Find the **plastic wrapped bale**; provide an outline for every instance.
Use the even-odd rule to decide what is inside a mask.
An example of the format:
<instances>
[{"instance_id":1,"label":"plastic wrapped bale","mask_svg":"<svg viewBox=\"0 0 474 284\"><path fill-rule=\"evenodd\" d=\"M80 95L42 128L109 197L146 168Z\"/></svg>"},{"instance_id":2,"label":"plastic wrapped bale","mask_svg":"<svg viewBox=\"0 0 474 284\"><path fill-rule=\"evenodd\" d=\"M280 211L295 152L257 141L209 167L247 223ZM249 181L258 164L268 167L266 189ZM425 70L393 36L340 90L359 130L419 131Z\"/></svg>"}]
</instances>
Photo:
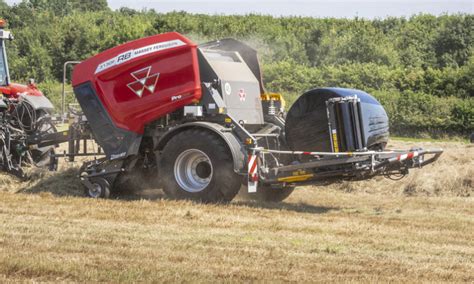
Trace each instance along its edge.
<instances>
[{"instance_id":1,"label":"plastic wrapped bale","mask_svg":"<svg viewBox=\"0 0 474 284\"><path fill-rule=\"evenodd\" d=\"M389 126L388 117L383 107L374 97L360 90L337 88L317 88L309 91L299 97L291 107L287 115L285 129L288 147L293 150L306 151L336 152L351 151L360 151L366 149L383 149L388 142L389 132Z\"/></svg>"}]
</instances>

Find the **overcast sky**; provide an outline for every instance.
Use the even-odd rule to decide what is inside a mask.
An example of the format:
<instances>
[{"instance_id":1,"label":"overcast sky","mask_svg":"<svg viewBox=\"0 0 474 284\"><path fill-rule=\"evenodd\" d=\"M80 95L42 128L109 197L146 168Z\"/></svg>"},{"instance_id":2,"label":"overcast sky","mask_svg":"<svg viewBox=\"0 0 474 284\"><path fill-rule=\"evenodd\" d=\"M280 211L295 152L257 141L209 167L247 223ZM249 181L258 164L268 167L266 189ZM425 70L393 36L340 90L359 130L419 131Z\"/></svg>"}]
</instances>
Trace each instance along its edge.
<instances>
[{"instance_id":1,"label":"overcast sky","mask_svg":"<svg viewBox=\"0 0 474 284\"><path fill-rule=\"evenodd\" d=\"M409 16L420 13L427 13L437 15L445 13L474 13L474 0L440 0L436 1L418 0L401 0L397 1L389 0L338 0L334 1L326 0L294 0L290 1L278 0L274 1L266 0L243 0L239 1L233 0L150 0L108 0L109 6L114 9L122 7L129 7L135 9L154 9L158 12L167 12L175 10L179 11L182 10L194 13L219 14L245 14L250 13L267 14L277 16L288 16L292 15L318 17L347 17L351 18L356 16L368 18L383 18L389 16ZM20 2L20 0L7 0L6 2L10 4Z\"/></svg>"}]
</instances>

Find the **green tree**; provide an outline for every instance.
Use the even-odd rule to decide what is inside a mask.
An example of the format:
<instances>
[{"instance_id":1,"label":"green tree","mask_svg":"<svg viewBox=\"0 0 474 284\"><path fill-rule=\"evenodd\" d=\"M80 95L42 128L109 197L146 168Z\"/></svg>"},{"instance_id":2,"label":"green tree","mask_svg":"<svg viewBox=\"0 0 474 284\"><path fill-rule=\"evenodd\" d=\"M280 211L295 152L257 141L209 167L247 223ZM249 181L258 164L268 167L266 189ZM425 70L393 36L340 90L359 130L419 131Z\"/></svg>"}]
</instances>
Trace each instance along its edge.
<instances>
[{"instance_id":1,"label":"green tree","mask_svg":"<svg viewBox=\"0 0 474 284\"><path fill-rule=\"evenodd\" d=\"M3 0L0 0L0 11L2 14L6 11L7 11L9 7L7 3Z\"/></svg>"},{"instance_id":2,"label":"green tree","mask_svg":"<svg viewBox=\"0 0 474 284\"><path fill-rule=\"evenodd\" d=\"M315 55L316 61L318 65L333 64L339 64L355 62L367 63L371 62L384 65L396 65L399 61L398 55L394 48L392 43L387 39L381 31L374 28L372 24L365 20L356 20L350 23L350 28L331 29L328 35L322 39L318 50L319 54Z\"/></svg>"},{"instance_id":3,"label":"green tree","mask_svg":"<svg viewBox=\"0 0 474 284\"><path fill-rule=\"evenodd\" d=\"M404 131L421 132L469 133L472 129L474 90L474 79L473 15L447 15L438 17L430 15L419 15L408 18L391 18L371 20L357 19L318 19L306 17L286 17L280 18L258 15L234 16L189 14L185 12L159 14L154 11L137 11L129 8L113 11L108 8L106 1L52 0L25 0L10 7L0 0L0 15L8 20L9 28L17 39L6 44L12 77L16 82L24 82L29 78L34 78L48 88L48 92L58 89L54 87L62 78L62 67L65 61L86 59L100 52L128 41L163 32L178 31L198 43L230 37L243 41L259 51L267 90L282 92L290 103L306 90L317 87L344 87L361 89L374 94L382 103L389 113L393 130L400 134Z\"/></svg>"},{"instance_id":4,"label":"green tree","mask_svg":"<svg viewBox=\"0 0 474 284\"><path fill-rule=\"evenodd\" d=\"M439 29L439 33L435 41L434 46L438 60L439 66L462 66L467 62L473 50L474 38L474 15L462 15L454 17L452 16L443 18L442 24Z\"/></svg>"}]
</instances>

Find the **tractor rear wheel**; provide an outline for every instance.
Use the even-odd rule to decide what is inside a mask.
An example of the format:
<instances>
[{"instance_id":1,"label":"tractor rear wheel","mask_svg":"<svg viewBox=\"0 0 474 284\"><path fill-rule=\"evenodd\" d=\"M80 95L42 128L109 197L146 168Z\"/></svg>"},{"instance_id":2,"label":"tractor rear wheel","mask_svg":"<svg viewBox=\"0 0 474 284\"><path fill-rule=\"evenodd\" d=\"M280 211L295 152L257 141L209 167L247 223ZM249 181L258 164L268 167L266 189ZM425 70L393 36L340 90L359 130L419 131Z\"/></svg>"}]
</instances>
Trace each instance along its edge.
<instances>
[{"instance_id":1,"label":"tractor rear wheel","mask_svg":"<svg viewBox=\"0 0 474 284\"><path fill-rule=\"evenodd\" d=\"M208 131L199 129L190 129L182 132L173 137L167 144L162 152L159 169L163 186L163 190L168 197L176 199L187 199L199 201L207 203L230 202L237 194L240 188L241 182L241 177L234 172L233 161L232 156L228 147L222 139Z\"/></svg>"},{"instance_id":2,"label":"tractor rear wheel","mask_svg":"<svg viewBox=\"0 0 474 284\"><path fill-rule=\"evenodd\" d=\"M52 171L56 171L58 166L56 159L51 159L50 154L55 154L55 146L47 146L41 148L30 150L30 154L31 156L33 165L39 168L46 168ZM49 134L56 133L57 129L48 117L47 113L43 111L38 111L37 116L37 122L38 124L34 132L42 134Z\"/></svg>"}]
</instances>

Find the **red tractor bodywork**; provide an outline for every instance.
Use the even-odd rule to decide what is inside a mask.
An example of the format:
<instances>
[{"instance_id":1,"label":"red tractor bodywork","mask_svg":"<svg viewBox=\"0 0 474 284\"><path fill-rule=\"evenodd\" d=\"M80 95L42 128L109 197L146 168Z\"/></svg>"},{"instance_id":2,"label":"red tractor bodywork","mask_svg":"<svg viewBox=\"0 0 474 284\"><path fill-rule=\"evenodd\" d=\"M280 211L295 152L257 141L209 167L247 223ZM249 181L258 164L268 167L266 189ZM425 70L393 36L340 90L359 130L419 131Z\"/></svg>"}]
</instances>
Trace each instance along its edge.
<instances>
[{"instance_id":1,"label":"red tractor bodywork","mask_svg":"<svg viewBox=\"0 0 474 284\"><path fill-rule=\"evenodd\" d=\"M116 127L139 134L143 133L145 124L201 99L201 91L197 53L197 45L180 34L172 32L153 36L129 42L101 53L87 60L76 66L73 73L72 84L74 88L89 82L111 118Z\"/></svg>"},{"instance_id":2,"label":"red tractor bodywork","mask_svg":"<svg viewBox=\"0 0 474 284\"><path fill-rule=\"evenodd\" d=\"M28 85L24 85L10 82L9 73L8 62L5 43L8 41L13 40L12 34L8 31L4 30L6 23L4 20L0 19L0 89L0 93L5 97L14 101L20 100L24 100L28 102L34 110L43 110L47 112L51 111L53 107L51 103L36 86L34 83L29 83Z\"/></svg>"},{"instance_id":3,"label":"red tractor bodywork","mask_svg":"<svg viewBox=\"0 0 474 284\"><path fill-rule=\"evenodd\" d=\"M39 90L35 84L24 85L15 83L10 83L9 85L5 86L0 86L0 92L4 95L9 98L15 98L13 99L19 98L20 94L25 94L30 96L34 96L38 97L43 96L43 93Z\"/></svg>"}]
</instances>

